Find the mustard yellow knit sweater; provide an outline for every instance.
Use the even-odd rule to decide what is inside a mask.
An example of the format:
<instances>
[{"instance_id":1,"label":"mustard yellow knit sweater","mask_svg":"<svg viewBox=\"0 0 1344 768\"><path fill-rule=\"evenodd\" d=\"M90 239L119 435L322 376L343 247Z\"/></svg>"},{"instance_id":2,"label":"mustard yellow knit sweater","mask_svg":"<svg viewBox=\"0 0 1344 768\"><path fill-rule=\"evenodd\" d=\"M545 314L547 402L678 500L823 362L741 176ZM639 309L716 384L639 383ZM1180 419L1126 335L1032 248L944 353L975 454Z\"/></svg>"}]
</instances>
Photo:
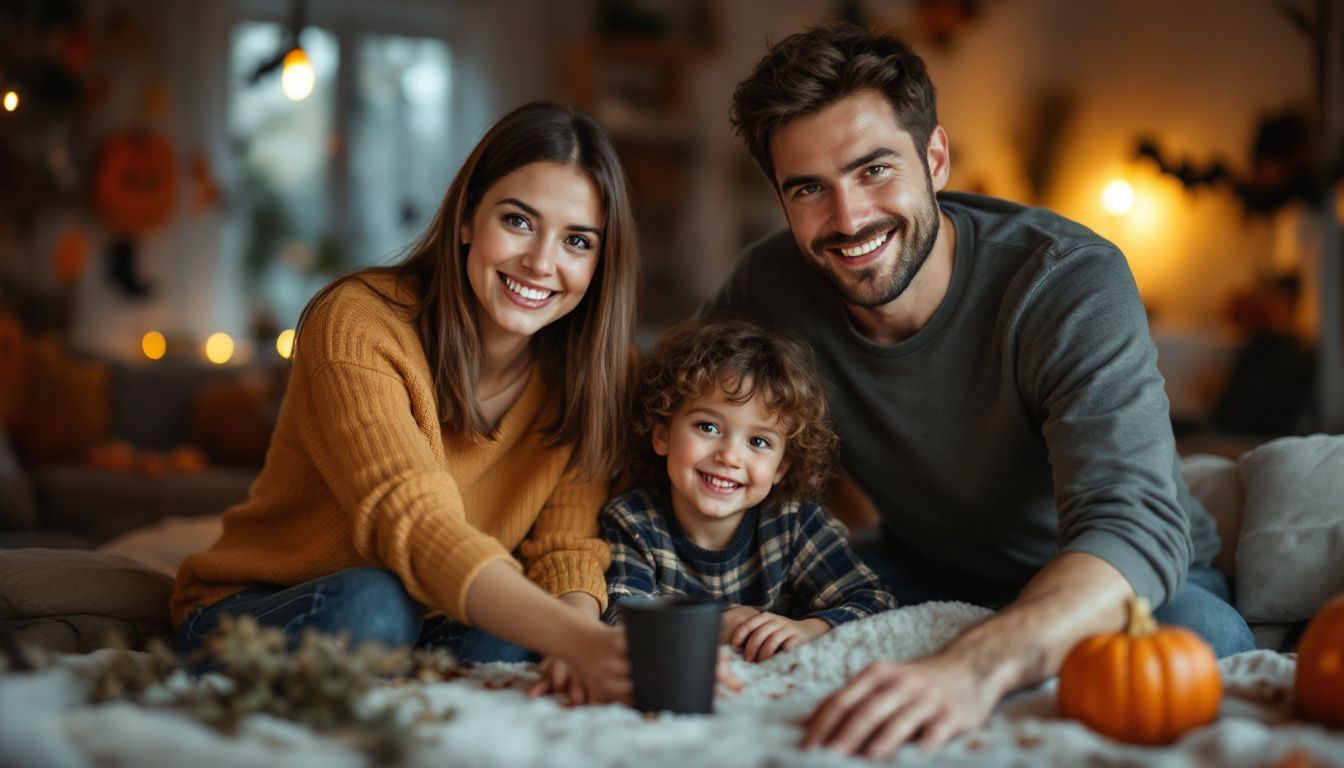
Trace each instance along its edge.
<instances>
[{"instance_id":1,"label":"mustard yellow knit sweater","mask_svg":"<svg viewBox=\"0 0 1344 768\"><path fill-rule=\"evenodd\" d=\"M309 313L264 466L247 499L224 513L222 537L207 551L186 558L179 570L170 609L176 626L193 610L256 584L295 585L351 567L372 566L393 570L417 602L465 621L465 598L473 578L486 564L499 559L520 567L511 553L518 548L530 579L552 594L582 591L606 604L605 572L611 555L597 533L597 516L609 490L607 481L573 483L565 473L569 450L546 447L541 431L556 415L540 376L533 372L520 398L502 418L493 441L455 434L441 428L426 354L405 311L392 306L357 279L343 284ZM383 293L402 297L390 277L369 278Z\"/></svg>"}]
</instances>

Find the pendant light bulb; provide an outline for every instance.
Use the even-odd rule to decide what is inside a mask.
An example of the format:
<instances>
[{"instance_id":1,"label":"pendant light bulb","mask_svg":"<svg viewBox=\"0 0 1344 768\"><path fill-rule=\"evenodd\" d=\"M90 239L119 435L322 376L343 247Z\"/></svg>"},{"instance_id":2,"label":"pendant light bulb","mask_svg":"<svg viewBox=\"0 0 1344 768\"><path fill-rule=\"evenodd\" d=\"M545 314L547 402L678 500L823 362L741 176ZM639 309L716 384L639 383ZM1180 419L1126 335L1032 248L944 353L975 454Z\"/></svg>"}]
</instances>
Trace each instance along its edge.
<instances>
[{"instance_id":1,"label":"pendant light bulb","mask_svg":"<svg viewBox=\"0 0 1344 768\"><path fill-rule=\"evenodd\" d=\"M281 78L282 90L291 101L301 101L311 94L315 85L315 71L307 54L301 47L295 47L286 54L283 60Z\"/></svg>"}]
</instances>

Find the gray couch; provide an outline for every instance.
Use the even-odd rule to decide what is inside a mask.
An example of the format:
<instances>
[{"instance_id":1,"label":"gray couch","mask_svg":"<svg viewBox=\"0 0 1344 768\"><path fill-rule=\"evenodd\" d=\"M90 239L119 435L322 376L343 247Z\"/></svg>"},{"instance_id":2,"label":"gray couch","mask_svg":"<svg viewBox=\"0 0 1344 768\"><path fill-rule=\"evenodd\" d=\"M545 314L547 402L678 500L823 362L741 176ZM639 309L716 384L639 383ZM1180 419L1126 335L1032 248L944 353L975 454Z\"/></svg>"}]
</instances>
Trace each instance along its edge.
<instances>
[{"instance_id":1,"label":"gray couch","mask_svg":"<svg viewBox=\"0 0 1344 768\"><path fill-rule=\"evenodd\" d=\"M1216 563L1228 574L1235 590L1235 605L1252 626L1259 648L1280 649L1332 594L1344 593L1344 436L1317 435L1303 438L1282 438L1245 453L1235 461L1215 456L1197 456L1185 458L1183 468L1194 492L1214 514L1225 546ZM26 642L61 651L89 651L105 644L107 632L115 632L134 648L153 636L168 637L167 601L177 564L186 555L206 548L219 534L217 515L176 517L125 534L93 551L36 548L0 551L0 614Z\"/></svg>"}]
</instances>

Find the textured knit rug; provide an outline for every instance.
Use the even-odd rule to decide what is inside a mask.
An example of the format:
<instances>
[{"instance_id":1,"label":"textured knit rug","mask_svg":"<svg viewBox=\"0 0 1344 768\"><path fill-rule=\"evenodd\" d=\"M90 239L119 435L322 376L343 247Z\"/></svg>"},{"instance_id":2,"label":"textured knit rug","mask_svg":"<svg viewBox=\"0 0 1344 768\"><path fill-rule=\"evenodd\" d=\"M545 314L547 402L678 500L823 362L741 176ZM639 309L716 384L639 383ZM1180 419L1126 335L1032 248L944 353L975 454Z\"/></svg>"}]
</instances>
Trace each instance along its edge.
<instances>
[{"instance_id":1,"label":"textured knit rug","mask_svg":"<svg viewBox=\"0 0 1344 768\"><path fill-rule=\"evenodd\" d=\"M860 766L874 763L796 747L803 733L797 724L819 700L875 658L908 659L933 650L989 612L965 604L935 603L902 609L846 625L814 642L760 664L733 663L745 690L718 704L714 716L645 716L620 706L565 708L553 699L528 700L523 691L536 679L531 665L492 665L450 682L384 687L371 696L372 704L396 702L403 716L416 721L415 738L401 764L412 766L633 766L640 768L699 766ZM907 746L886 762L902 765L1344 766L1344 733L1299 721L1292 712L1293 657L1261 650L1222 661L1226 695L1218 721L1163 749L1119 745L1057 715L1054 682L1004 701L986 726L961 737L933 756ZM173 711L123 703L96 706L85 703L90 669L106 661L108 651L69 657L41 673L0 675L0 766L322 766L364 766L369 758L348 744L271 717L253 716L228 737Z\"/></svg>"}]
</instances>

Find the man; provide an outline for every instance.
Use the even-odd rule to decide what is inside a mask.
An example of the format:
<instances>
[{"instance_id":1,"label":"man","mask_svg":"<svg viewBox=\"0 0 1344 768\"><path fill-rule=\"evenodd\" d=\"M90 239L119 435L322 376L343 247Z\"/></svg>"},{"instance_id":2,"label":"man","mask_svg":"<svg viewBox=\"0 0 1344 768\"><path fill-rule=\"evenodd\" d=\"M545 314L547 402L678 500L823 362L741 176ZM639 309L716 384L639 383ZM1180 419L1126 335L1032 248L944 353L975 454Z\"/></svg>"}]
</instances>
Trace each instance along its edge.
<instances>
[{"instance_id":1,"label":"man","mask_svg":"<svg viewBox=\"0 0 1344 768\"><path fill-rule=\"evenodd\" d=\"M876 662L823 702L811 717L805 745L883 757L912 739L931 749L984 722L1003 695L1054 676L1067 652L1081 637L1122 627L1126 599L1136 594L1159 606L1158 619L1194 628L1224 654L1253 648L1249 630L1227 601L1227 582L1209 564L1219 545L1211 522L1179 476L1165 395L1141 302L1122 253L1089 230L1046 211L974 195L940 194L951 171L947 134L937 121L933 88L923 62L903 42L840 24L793 35L774 46L734 94L733 125L772 183L790 228L751 247L710 309L736 311L809 339L830 382L845 469L878 508L881 532L861 542L861 552L905 604L954 598L1002 609L931 656L906 663Z\"/></svg>"}]
</instances>

